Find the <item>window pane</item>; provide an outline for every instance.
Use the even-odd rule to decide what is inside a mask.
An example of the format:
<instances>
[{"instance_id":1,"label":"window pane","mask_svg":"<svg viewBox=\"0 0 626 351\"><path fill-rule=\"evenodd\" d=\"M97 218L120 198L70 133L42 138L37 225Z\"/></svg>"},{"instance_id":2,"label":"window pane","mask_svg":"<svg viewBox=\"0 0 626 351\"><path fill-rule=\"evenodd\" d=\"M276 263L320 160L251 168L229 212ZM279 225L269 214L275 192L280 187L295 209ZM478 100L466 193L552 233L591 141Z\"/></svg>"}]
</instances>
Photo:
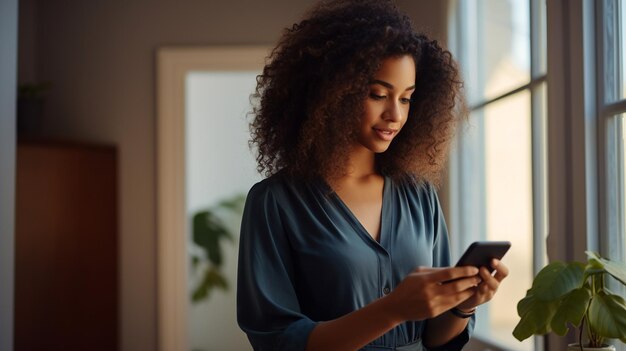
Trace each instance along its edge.
<instances>
[{"instance_id":1,"label":"window pane","mask_svg":"<svg viewBox=\"0 0 626 351\"><path fill-rule=\"evenodd\" d=\"M625 140L626 136L626 120L625 122L626 115L622 114L619 118L619 127L620 133L619 144L619 148L621 152L619 169L620 173L620 185L621 189L620 194L619 208L621 229L619 236L616 241L620 250L619 254L615 255L615 259L618 259L622 261L626 261L626 170L625 172L626 164L626 144ZM626 296L626 289L622 284L618 284L613 280L614 285L613 286L614 290L621 291L621 296ZM622 343L618 340L614 340L615 344L620 346L621 350L626 350L626 344Z\"/></svg>"},{"instance_id":2,"label":"window pane","mask_svg":"<svg viewBox=\"0 0 626 351\"><path fill-rule=\"evenodd\" d=\"M620 95L622 99L626 98L626 5L621 0L618 4L619 8L619 19L620 35L619 33L620 41L620 50L619 65L621 74Z\"/></svg>"},{"instance_id":3,"label":"window pane","mask_svg":"<svg viewBox=\"0 0 626 351\"><path fill-rule=\"evenodd\" d=\"M603 24L603 42L604 48L602 58L603 58L604 74L603 78L599 84L604 84L604 88L605 102L613 102L620 99L624 96L624 90L623 86L624 78L624 55L622 51L624 48L624 35L622 35L623 28L622 21L623 16L621 2L613 0L603 0L603 14L602 18Z\"/></svg>"},{"instance_id":4,"label":"window pane","mask_svg":"<svg viewBox=\"0 0 626 351\"><path fill-rule=\"evenodd\" d=\"M619 235L620 237L621 245L618 246L621 251L617 257L622 260L626 260L626 187L626 174L625 170L626 166L626 144L625 140L626 134L626 114L620 114L618 122L618 126L620 133L618 145L620 151L619 155L620 161L619 169L620 177L620 195L619 208L621 228Z\"/></svg>"},{"instance_id":5,"label":"window pane","mask_svg":"<svg viewBox=\"0 0 626 351\"><path fill-rule=\"evenodd\" d=\"M548 262L546 243L548 235L548 215L547 211L548 205L547 155L547 147L548 143L547 136L547 84L545 81L534 88L532 98L533 120L533 162L534 216L533 220L534 224L534 235L535 273L541 270Z\"/></svg>"},{"instance_id":6,"label":"window pane","mask_svg":"<svg viewBox=\"0 0 626 351\"><path fill-rule=\"evenodd\" d=\"M606 158L606 165L607 175L606 179L607 187L606 195L607 199L606 207L607 223L607 229L608 235L604 250L606 255L613 260L626 261L626 144L625 140L626 136L626 114L621 114L607 119L606 128L607 136L606 143L607 147ZM619 293L623 296L626 296L626 290L623 285L617 282L613 278L608 279L609 288L615 292ZM626 351L626 345L618 340L611 340L611 343L616 346L617 351Z\"/></svg>"},{"instance_id":7,"label":"window pane","mask_svg":"<svg viewBox=\"0 0 626 351\"><path fill-rule=\"evenodd\" d=\"M609 234L607 246L607 253L610 258L616 260L626 260L626 174L625 170L626 164L626 147L624 139L626 135L626 114L621 114L608 119L607 127L607 143L608 147L607 152L607 202L608 230Z\"/></svg>"},{"instance_id":8,"label":"window pane","mask_svg":"<svg viewBox=\"0 0 626 351\"><path fill-rule=\"evenodd\" d=\"M484 178L472 180L484 183L485 190L483 207L484 225L483 232L486 240L510 240L513 246L503 261L510 269L510 276L501 286L498 293L490 303L480 308L477 325L476 334L512 350L533 350L533 337L520 344L511 334L519 319L516 310L517 302L524 297L526 289L531 287L533 272L533 221L532 210L531 115L530 92L525 91L489 105L485 109L476 111L471 116L470 133L483 133L483 149L476 151L484 154Z\"/></svg>"},{"instance_id":9,"label":"window pane","mask_svg":"<svg viewBox=\"0 0 626 351\"><path fill-rule=\"evenodd\" d=\"M615 134L615 142L611 143L609 136L609 147L616 150L614 157L609 150L608 156L609 184L609 193L613 188L618 195L614 197L609 195L609 207L615 208L615 211L609 213L609 217L615 217L613 221L609 220L613 225L609 224L609 235L614 237L608 240L614 249L608 251L612 259L626 260L626 146L624 140L626 133L626 114L622 114L614 118L614 123L609 122L609 128L614 127L617 131ZM617 164L612 165L613 162Z\"/></svg>"},{"instance_id":10,"label":"window pane","mask_svg":"<svg viewBox=\"0 0 626 351\"><path fill-rule=\"evenodd\" d=\"M528 0L475 0L466 2L463 9L463 16L469 30L465 31L463 40L468 44L466 53L469 57L469 65L465 65L470 104L475 104L490 99L528 83L530 79L530 21L529 12L530 6Z\"/></svg>"}]
</instances>

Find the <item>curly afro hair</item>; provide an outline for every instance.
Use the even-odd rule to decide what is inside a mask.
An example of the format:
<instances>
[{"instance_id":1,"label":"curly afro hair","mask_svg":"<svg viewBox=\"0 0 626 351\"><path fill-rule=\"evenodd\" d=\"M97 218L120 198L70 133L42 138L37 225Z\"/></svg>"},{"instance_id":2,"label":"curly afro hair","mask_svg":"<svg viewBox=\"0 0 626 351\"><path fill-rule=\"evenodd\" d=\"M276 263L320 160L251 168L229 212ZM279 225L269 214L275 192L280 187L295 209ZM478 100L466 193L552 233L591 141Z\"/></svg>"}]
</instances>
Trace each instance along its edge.
<instances>
[{"instance_id":1,"label":"curly afro hair","mask_svg":"<svg viewBox=\"0 0 626 351\"><path fill-rule=\"evenodd\" d=\"M380 173L395 178L437 184L457 122L465 113L463 101L461 93L462 84L456 64L449 52L441 48L436 41L414 31L410 20L389 0L340 0L321 2L308 13L304 20L287 29L270 55L262 73L257 78L256 92L252 97L255 103L252 115L250 144L257 147L257 171L268 176L278 173L300 179L320 177L332 179L345 174L347 157L351 147L355 143L358 126L363 112L363 102L368 97L370 82L385 58L409 55L413 57L416 68L416 88L411 98L408 118L403 128L385 152L376 155L376 164Z\"/></svg>"}]
</instances>

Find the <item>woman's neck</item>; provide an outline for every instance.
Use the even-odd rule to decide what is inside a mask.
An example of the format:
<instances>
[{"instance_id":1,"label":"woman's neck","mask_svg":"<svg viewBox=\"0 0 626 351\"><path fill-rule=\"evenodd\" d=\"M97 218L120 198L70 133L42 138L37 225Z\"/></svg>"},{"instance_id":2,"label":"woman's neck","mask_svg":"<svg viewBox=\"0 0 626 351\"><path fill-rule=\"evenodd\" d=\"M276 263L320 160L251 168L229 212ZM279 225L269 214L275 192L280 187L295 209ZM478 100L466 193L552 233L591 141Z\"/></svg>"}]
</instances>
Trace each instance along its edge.
<instances>
[{"instance_id":1,"label":"woman's neck","mask_svg":"<svg viewBox=\"0 0 626 351\"><path fill-rule=\"evenodd\" d=\"M377 170L375 162L375 154L370 150L359 145L354 147L348 156L346 169L344 174L335 178L325 179L334 191L339 191L347 185L352 184L360 184L367 183L374 180L378 180L381 176Z\"/></svg>"},{"instance_id":2,"label":"woman's neck","mask_svg":"<svg viewBox=\"0 0 626 351\"><path fill-rule=\"evenodd\" d=\"M375 162L375 154L370 150L360 145L354 147L350 153L347 161L348 165L344 177L360 179L369 177L373 175L378 175Z\"/></svg>"}]
</instances>

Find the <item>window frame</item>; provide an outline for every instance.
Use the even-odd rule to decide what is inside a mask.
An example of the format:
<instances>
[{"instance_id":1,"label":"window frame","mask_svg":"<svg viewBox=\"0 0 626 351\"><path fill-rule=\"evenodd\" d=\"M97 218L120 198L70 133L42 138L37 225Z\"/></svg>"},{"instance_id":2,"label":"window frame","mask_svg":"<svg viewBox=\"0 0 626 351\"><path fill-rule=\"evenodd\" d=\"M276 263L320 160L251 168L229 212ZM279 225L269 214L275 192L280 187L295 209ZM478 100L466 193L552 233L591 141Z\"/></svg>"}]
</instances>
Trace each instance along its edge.
<instances>
[{"instance_id":1,"label":"window frame","mask_svg":"<svg viewBox=\"0 0 626 351\"><path fill-rule=\"evenodd\" d=\"M619 14L619 2L615 0L596 1L596 40L598 44L597 60L598 64L597 74L604 78L597 84L598 90L598 116L601 126L598 131L598 141L599 150L598 157L601 162L599 181L602 196L599 204L602 217L600 224L601 253L615 259L625 259L625 252L615 249L619 247L624 248L624 237L625 229L624 216L619 214L624 210L623 198L614 198L613 195L623 193L623 185L620 179L623 179L623 168L618 167L619 160L623 158L621 151L622 142L619 137L619 132L622 128L622 121L613 117L626 113L626 98L619 98L620 92L615 83L612 79L616 76L621 80L619 61L624 59L620 54L620 50L614 50L620 46L618 35L613 37L612 45L605 45L604 28L610 24L614 30L620 27L618 22L607 23L607 19L615 20L606 15L606 5L610 4L616 8Z\"/></svg>"}]
</instances>

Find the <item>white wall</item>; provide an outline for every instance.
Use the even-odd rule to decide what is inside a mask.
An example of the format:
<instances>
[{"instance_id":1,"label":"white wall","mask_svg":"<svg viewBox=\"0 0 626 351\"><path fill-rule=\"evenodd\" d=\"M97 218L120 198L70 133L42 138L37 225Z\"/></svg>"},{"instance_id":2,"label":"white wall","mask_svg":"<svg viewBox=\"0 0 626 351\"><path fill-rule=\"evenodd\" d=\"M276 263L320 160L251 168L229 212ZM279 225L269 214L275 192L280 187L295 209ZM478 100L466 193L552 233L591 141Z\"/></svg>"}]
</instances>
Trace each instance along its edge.
<instances>
[{"instance_id":1,"label":"white wall","mask_svg":"<svg viewBox=\"0 0 626 351\"><path fill-rule=\"evenodd\" d=\"M0 350L13 350L13 329L14 259L14 204L15 182L16 104L17 56L17 37L18 5L17 0L0 0Z\"/></svg>"},{"instance_id":2,"label":"white wall","mask_svg":"<svg viewBox=\"0 0 626 351\"><path fill-rule=\"evenodd\" d=\"M148 0L122 1L20 0L24 26L20 28L20 81L34 80L51 81L52 85L45 112L44 129L52 136L116 144L119 151L119 183L120 325L121 351L155 350L157 341L156 260L155 105L155 49L167 45L259 45L275 43L284 28L295 22L315 0L282 0L184 1ZM403 0L397 2L414 20L418 26L445 42L446 0Z\"/></svg>"}]
</instances>

